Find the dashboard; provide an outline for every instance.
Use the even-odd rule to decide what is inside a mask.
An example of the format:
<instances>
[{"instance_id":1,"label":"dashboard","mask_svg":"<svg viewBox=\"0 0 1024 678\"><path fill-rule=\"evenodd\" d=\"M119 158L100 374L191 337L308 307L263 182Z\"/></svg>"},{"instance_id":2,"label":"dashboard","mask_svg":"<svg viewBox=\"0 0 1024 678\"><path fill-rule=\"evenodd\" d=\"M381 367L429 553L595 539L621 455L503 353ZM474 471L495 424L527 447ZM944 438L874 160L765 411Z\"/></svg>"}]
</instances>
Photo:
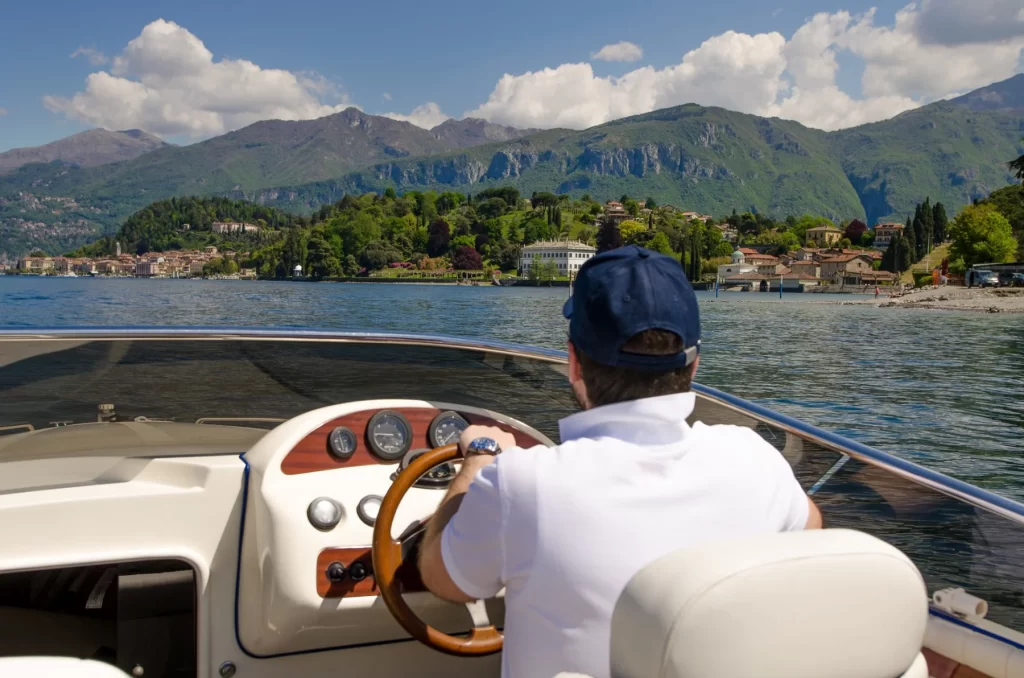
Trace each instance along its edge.
<instances>
[{"instance_id":1,"label":"dashboard","mask_svg":"<svg viewBox=\"0 0 1024 678\"><path fill-rule=\"evenodd\" d=\"M501 419L499 415L474 408L452 406L447 408L423 407L373 408L350 413L325 422L307 435L287 453L281 464L281 471L287 475L310 473L340 468L377 464L398 464L403 468L416 453L456 442L461 432L469 425L495 426L512 434L520 447L552 444L547 438L522 424Z\"/></svg>"},{"instance_id":2,"label":"dashboard","mask_svg":"<svg viewBox=\"0 0 1024 678\"><path fill-rule=\"evenodd\" d=\"M283 423L262 437L243 457L249 468L243 519L238 605L239 639L250 654L262 656L340 646L388 642L408 637L381 602L372 569L372 535L378 509L393 480L421 452L456 442L467 425L495 426L511 434L520 447L553 446L552 440L526 424L493 411L463 405L415 400L384 399L337 404L307 412ZM408 603L432 626L450 632L465 631L465 607L450 605L425 592L410 550L416 540L402 538L419 532L425 519L434 513L456 471L452 465L440 465L422 477L404 497L395 517L392 537L401 541L407 557L397 576Z\"/></svg>"}]
</instances>

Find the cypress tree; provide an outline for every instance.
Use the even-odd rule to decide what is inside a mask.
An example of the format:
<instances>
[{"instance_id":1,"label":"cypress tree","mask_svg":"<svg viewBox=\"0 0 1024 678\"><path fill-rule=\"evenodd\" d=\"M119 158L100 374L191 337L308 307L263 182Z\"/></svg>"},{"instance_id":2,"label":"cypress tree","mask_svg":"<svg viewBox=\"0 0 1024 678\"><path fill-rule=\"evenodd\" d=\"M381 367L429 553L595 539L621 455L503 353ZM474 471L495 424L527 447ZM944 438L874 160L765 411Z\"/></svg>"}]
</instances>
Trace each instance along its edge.
<instances>
[{"instance_id":1,"label":"cypress tree","mask_svg":"<svg viewBox=\"0 0 1024 678\"><path fill-rule=\"evenodd\" d=\"M699 279L700 275L701 258L700 255L700 234L694 229L691 248L691 273L689 277L691 281L695 281Z\"/></svg>"},{"instance_id":2,"label":"cypress tree","mask_svg":"<svg viewBox=\"0 0 1024 678\"><path fill-rule=\"evenodd\" d=\"M932 248L934 229L934 221L933 208L930 202L930 197L927 197L922 207L922 219L924 226L922 249L926 255Z\"/></svg>"},{"instance_id":3,"label":"cypress tree","mask_svg":"<svg viewBox=\"0 0 1024 678\"><path fill-rule=\"evenodd\" d=\"M892 238L886 250L884 251L881 262L881 269L887 271L895 273L896 272L894 262L896 261L897 257L899 238Z\"/></svg>"},{"instance_id":4,"label":"cypress tree","mask_svg":"<svg viewBox=\"0 0 1024 678\"><path fill-rule=\"evenodd\" d=\"M924 243L924 224L922 216L922 205L918 204L915 209L915 213L912 221L913 239L914 243L913 254L915 259L920 258L920 254Z\"/></svg>"},{"instance_id":5,"label":"cypress tree","mask_svg":"<svg viewBox=\"0 0 1024 678\"><path fill-rule=\"evenodd\" d=\"M933 241L936 245L946 240L948 229L948 219L944 207L941 202L937 202L933 209Z\"/></svg>"},{"instance_id":6,"label":"cypress tree","mask_svg":"<svg viewBox=\"0 0 1024 678\"><path fill-rule=\"evenodd\" d=\"M910 269L914 261L914 249L912 243L907 242L905 238L899 251L900 259L897 273L901 273Z\"/></svg>"},{"instance_id":7,"label":"cypress tree","mask_svg":"<svg viewBox=\"0 0 1024 678\"><path fill-rule=\"evenodd\" d=\"M913 259L917 251L916 236L915 232L920 224L919 210L913 221L908 217L907 225L904 230L903 239L906 241L901 245L905 245L909 250L907 255Z\"/></svg>"},{"instance_id":8,"label":"cypress tree","mask_svg":"<svg viewBox=\"0 0 1024 678\"><path fill-rule=\"evenodd\" d=\"M600 228L596 236L597 248L598 253L602 252L620 247L622 246L621 234L618 226L612 219L607 219L602 221Z\"/></svg>"}]
</instances>

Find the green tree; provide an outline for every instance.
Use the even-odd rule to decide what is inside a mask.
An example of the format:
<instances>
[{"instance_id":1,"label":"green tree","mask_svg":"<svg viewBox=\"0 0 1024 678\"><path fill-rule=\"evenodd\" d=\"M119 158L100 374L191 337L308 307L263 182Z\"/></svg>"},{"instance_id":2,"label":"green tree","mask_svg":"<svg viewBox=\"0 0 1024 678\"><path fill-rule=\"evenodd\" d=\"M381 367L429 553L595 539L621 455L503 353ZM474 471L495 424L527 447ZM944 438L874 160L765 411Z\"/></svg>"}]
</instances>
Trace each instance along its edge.
<instances>
[{"instance_id":1,"label":"green tree","mask_svg":"<svg viewBox=\"0 0 1024 678\"><path fill-rule=\"evenodd\" d=\"M553 206L558 204L558 196L550 192L534 192L531 197L531 206L535 209L543 207Z\"/></svg>"},{"instance_id":2,"label":"green tree","mask_svg":"<svg viewBox=\"0 0 1024 678\"><path fill-rule=\"evenodd\" d=\"M903 273L902 272L910 269L914 261L914 246L905 236L901 240L901 245L899 253L900 257L899 262L899 269L897 272Z\"/></svg>"},{"instance_id":3,"label":"green tree","mask_svg":"<svg viewBox=\"0 0 1024 678\"><path fill-rule=\"evenodd\" d=\"M645 203L645 207L652 210L657 208L657 204L653 197L648 197Z\"/></svg>"},{"instance_id":4,"label":"green tree","mask_svg":"<svg viewBox=\"0 0 1024 678\"><path fill-rule=\"evenodd\" d=\"M361 255L359 262L369 270L378 270L386 268L392 263L397 262L402 260L402 255L389 244L382 241L375 241L368 244Z\"/></svg>"},{"instance_id":5,"label":"green tree","mask_svg":"<svg viewBox=\"0 0 1024 678\"><path fill-rule=\"evenodd\" d=\"M648 229L643 223L633 220L625 220L620 223L618 228L621 235L622 240L624 244L639 244L640 235L646 233Z\"/></svg>"},{"instance_id":6,"label":"green tree","mask_svg":"<svg viewBox=\"0 0 1024 678\"><path fill-rule=\"evenodd\" d=\"M623 240L618 226L613 220L607 219L602 222L599 230L596 235L597 251L602 252L623 246Z\"/></svg>"},{"instance_id":7,"label":"green tree","mask_svg":"<svg viewBox=\"0 0 1024 678\"><path fill-rule=\"evenodd\" d=\"M904 229L903 238L909 248L909 256L915 260L917 250L916 233L920 222L919 215L915 215L914 219L908 218L906 225Z\"/></svg>"},{"instance_id":8,"label":"green tree","mask_svg":"<svg viewBox=\"0 0 1024 678\"><path fill-rule=\"evenodd\" d=\"M337 274L340 268L340 263L328 242L320 237L314 237L309 240L307 258L308 274L317 280Z\"/></svg>"},{"instance_id":9,"label":"green tree","mask_svg":"<svg viewBox=\"0 0 1024 678\"><path fill-rule=\"evenodd\" d=\"M396 199L397 195L395 189L392 187L387 187L384 192L385 198L392 199Z\"/></svg>"},{"instance_id":10,"label":"green tree","mask_svg":"<svg viewBox=\"0 0 1024 678\"><path fill-rule=\"evenodd\" d=\"M336 222L329 222L328 227L337 229L342 239L345 254L360 256L362 252L370 242L381 240L382 232L380 225L368 211L358 211L352 219L348 220L344 217L339 217Z\"/></svg>"},{"instance_id":11,"label":"green tree","mask_svg":"<svg viewBox=\"0 0 1024 678\"><path fill-rule=\"evenodd\" d=\"M539 255L535 254L532 259L526 273L527 279L531 281L538 281L541 273L542 261Z\"/></svg>"},{"instance_id":12,"label":"green tree","mask_svg":"<svg viewBox=\"0 0 1024 678\"><path fill-rule=\"evenodd\" d=\"M360 267L355 257L347 254L342 265L342 274L348 277L352 277L358 274L360 270Z\"/></svg>"},{"instance_id":13,"label":"green tree","mask_svg":"<svg viewBox=\"0 0 1024 678\"><path fill-rule=\"evenodd\" d=\"M1018 180L1024 182L1024 155L1022 155L1014 160L1007 163L1009 169Z\"/></svg>"},{"instance_id":14,"label":"green tree","mask_svg":"<svg viewBox=\"0 0 1024 678\"><path fill-rule=\"evenodd\" d=\"M672 256L674 253L668 238L666 234L662 232L658 232L654 236L647 244L647 248L660 253Z\"/></svg>"},{"instance_id":15,"label":"green tree","mask_svg":"<svg viewBox=\"0 0 1024 678\"><path fill-rule=\"evenodd\" d=\"M307 253L306 238L305 232L299 228L291 228L287 233L283 247L281 261L283 265L283 276L291 276L296 266L301 266L303 271L305 271L306 258Z\"/></svg>"},{"instance_id":16,"label":"green tree","mask_svg":"<svg viewBox=\"0 0 1024 678\"><path fill-rule=\"evenodd\" d=\"M1014 239L1009 221L991 205L980 204L966 207L954 220L949 229L952 242L950 249L951 259L962 259L967 267L982 263L1001 263L1013 260L1019 243Z\"/></svg>"},{"instance_id":17,"label":"green tree","mask_svg":"<svg viewBox=\"0 0 1024 678\"><path fill-rule=\"evenodd\" d=\"M943 242L947 239L949 222L945 209L941 202L937 202L933 208L933 243L937 245Z\"/></svg>"},{"instance_id":18,"label":"green tree","mask_svg":"<svg viewBox=\"0 0 1024 678\"><path fill-rule=\"evenodd\" d=\"M930 197L926 197L926 199L922 206L922 219L924 226L924 254L929 253L933 246L934 228L934 208L930 201Z\"/></svg>"},{"instance_id":19,"label":"green tree","mask_svg":"<svg viewBox=\"0 0 1024 678\"><path fill-rule=\"evenodd\" d=\"M518 268L521 251L521 247L516 244L507 242L502 244L494 250L492 250L491 260L501 271L512 271Z\"/></svg>"},{"instance_id":20,"label":"green tree","mask_svg":"<svg viewBox=\"0 0 1024 678\"><path fill-rule=\"evenodd\" d=\"M1010 223L1015 238L1018 242L1018 260L1024 260L1024 186L1016 184L995 191L981 203L993 205Z\"/></svg>"}]
</instances>

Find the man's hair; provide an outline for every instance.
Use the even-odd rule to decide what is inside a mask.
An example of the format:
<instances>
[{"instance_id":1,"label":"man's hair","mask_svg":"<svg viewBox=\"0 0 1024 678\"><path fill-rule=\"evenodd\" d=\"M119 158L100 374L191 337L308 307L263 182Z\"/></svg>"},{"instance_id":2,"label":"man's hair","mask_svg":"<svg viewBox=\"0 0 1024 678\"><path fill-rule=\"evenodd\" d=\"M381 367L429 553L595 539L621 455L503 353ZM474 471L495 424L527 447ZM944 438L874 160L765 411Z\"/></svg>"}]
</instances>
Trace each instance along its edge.
<instances>
[{"instance_id":1,"label":"man's hair","mask_svg":"<svg viewBox=\"0 0 1024 678\"><path fill-rule=\"evenodd\" d=\"M609 366L596 362L577 348L576 355L580 365L582 379L591 406L595 407L622 402L689 391L695 364L666 371L654 371L625 367ZM681 352L684 348L681 337L674 333L662 330L648 330L632 336L622 347L623 352L641 355L673 355Z\"/></svg>"}]
</instances>

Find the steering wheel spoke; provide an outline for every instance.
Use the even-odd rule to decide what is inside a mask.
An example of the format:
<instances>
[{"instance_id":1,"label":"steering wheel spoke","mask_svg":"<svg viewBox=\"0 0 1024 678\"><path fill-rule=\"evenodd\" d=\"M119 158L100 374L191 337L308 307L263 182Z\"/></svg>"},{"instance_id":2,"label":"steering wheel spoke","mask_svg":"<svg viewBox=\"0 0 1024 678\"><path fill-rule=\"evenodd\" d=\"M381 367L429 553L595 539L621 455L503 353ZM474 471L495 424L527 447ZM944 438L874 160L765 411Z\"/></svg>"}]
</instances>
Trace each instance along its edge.
<instances>
[{"instance_id":1,"label":"steering wheel spoke","mask_svg":"<svg viewBox=\"0 0 1024 678\"><path fill-rule=\"evenodd\" d=\"M399 624L413 637L427 645L445 653L460 656L480 656L500 652L504 637L490 621L484 600L466 604L474 626L467 637L453 636L442 632L422 621L402 597L400 568L416 565L404 563L401 540L395 541L391 535L394 520L400 501L420 476L440 464L460 460L457 445L448 445L417 455L395 479L382 501L374 526L372 556L374 574L383 600Z\"/></svg>"}]
</instances>

